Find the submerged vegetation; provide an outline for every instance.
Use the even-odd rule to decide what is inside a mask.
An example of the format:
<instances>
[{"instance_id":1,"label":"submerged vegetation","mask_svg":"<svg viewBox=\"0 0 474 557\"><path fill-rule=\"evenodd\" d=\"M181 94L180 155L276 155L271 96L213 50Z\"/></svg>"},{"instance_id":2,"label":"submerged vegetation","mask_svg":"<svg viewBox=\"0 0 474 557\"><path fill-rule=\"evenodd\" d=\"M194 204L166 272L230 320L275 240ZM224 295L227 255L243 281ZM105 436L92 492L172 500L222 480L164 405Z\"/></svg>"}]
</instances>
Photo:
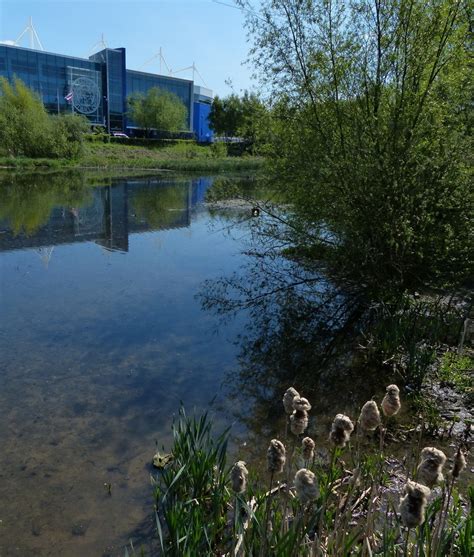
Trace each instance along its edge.
<instances>
[{"instance_id":1,"label":"submerged vegetation","mask_svg":"<svg viewBox=\"0 0 474 557\"><path fill-rule=\"evenodd\" d=\"M368 401L363 407L356 427L348 416L336 414L328 439L305 437L308 424L296 433L289 431L297 413L308 413L312 406L292 388L285 393L284 403L287 420L286 430L280 439L264 440L254 449L263 457L266 450L267 473L262 473L259 466L239 460L231 466L228 460L228 430L216 436L209 416L188 417L182 409L173 429L174 439L169 464L153 475L157 535L162 554L184 557L199 555L258 556L282 556L417 555L469 557L473 552L474 494L472 487L463 495L457 483L466 465L464 453L469 443L469 430L458 440L450 459L449 470L444 452L434 447L423 447L422 428L418 434L418 450L402 461L391 458L388 438L397 435L393 417L401 407L397 404L381 418L376 401ZM391 385L386 392L398 392L398 387ZM293 401L292 413L288 414L290 397Z\"/></svg>"}]
</instances>

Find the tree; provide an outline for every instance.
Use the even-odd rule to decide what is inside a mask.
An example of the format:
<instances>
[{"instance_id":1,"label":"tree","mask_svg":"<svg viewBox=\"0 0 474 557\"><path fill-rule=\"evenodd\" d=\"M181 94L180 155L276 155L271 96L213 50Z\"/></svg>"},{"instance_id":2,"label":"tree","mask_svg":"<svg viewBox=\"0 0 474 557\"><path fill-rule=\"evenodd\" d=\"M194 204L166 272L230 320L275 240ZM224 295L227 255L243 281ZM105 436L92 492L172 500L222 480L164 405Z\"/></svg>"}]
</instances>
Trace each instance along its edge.
<instances>
[{"instance_id":1,"label":"tree","mask_svg":"<svg viewBox=\"0 0 474 557\"><path fill-rule=\"evenodd\" d=\"M467 5L461 0L357 0L350 2L335 0L264 0L258 14L246 0L238 0L247 15L248 34L253 44L251 56L274 106L269 134L271 138L272 184L279 184L294 208L286 230L297 248L311 258L324 256L328 271L339 281L374 300L391 293L462 282L472 270L473 255L472 218L472 192L469 169L472 146L472 82L470 78Z\"/></svg>"},{"instance_id":2,"label":"tree","mask_svg":"<svg viewBox=\"0 0 474 557\"><path fill-rule=\"evenodd\" d=\"M230 137L238 136L244 139L253 146L262 140L262 124L265 120L268 112L266 106L256 94L244 90L244 94L240 97L236 94L232 94L222 99L217 96L214 98L209 117L210 127L219 135Z\"/></svg>"},{"instance_id":3,"label":"tree","mask_svg":"<svg viewBox=\"0 0 474 557\"><path fill-rule=\"evenodd\" d=\"M186 108L177 95L155 87L148 90L147 94L135 93L128 98L129 110L128 115L137 125L145 129L148 136L151 129L170 132L186 129L187 112Z\"/></svg>"},{"instance_id":4,"label":"tree","mask_svg":"<svg viewBox=\"0 0 474 557\"><path fill-rule=\"evenodd\" d=\"M26 86L21 80L15 79L11 85L5 78L0 78L0 147L7 153L14 156L68 158L77 157L81 152L83 134L87 131L89 126L87 121L84 117L76 115L51 116L47 113L41 100L37 94Z\"/></svg>"}]
</instances>

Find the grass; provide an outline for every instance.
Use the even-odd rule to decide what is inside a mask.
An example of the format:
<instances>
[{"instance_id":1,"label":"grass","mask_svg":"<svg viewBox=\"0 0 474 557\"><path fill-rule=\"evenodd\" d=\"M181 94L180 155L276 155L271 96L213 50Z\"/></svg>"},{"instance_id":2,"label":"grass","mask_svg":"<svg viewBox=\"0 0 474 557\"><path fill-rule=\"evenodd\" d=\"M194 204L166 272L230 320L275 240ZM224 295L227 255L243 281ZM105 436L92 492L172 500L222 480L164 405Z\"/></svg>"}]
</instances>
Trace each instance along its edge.
<instances>
[{"instance_id":1,"label":"grass","mask_svg":"<svg viewBox=\"0 0 474 557\"><path fill-rule=\"evenodd\" d=\"M228 556L277 557L377 555L392 556L467 557L473 554L474 488L470 488L466 497L459 494L456 478L445 470L445 481L430 493L423 523L414 529L405 527L398 511L399 502L406 479L416 477L416 462L407 461L396 474L389 464L385 443L385 425L381 426L378 435L370 437L359 431L354 433L347 448L333 448L324 456L319 455L303 462L300 436L286 437L287 461L282 473L277 476L260 474L251 467L245 491L239 494L232 491L230 467L228 460L228 432L214 435L212 420L207 413L200 417L188 417L182 409L173 428L172 462L152 478L155 503L156 530L161 554L178 557L207 556ZM310 501L300 502L301 494L294 486L295 471L304 467L314 473L318 489ZM467 435L458 441L460 446L467 442ZM321 446L327 440L316 440L316 447ZM261 445L263 454L268 446L266 442Z\"/></svg>"},{"instance_id":2,"label":"grass","mask_svg":"<svg viewBox=\"0 0 474 557\"><path fill-rule=\"evenodd\" d=\"M207 146L200 146L194 143L178 144L170 146L147 147L107 143L92 143L85 142L82 156L75 161L59 159L33 159L22 157L0 157L0 167L23 169L78 167L109 169L145 169L181 171L218 172L246 170L253 171L261 167L264 159L257 157L229 157L219 144Z\"/></svg>"},{"instance_id":3,"label":"grass","mask_svg":"<svg viewBox=\"0 0 474 557\"><path fill-rule=\"evenodd\" d=\"M471 355L465 354L458 354L452 351L448 351L443 354L438 374L439 380L452 385L460 392L473 396L474 392L474 386L473 382L474 372L474 359Z\"/></svg>"}]
</instances>

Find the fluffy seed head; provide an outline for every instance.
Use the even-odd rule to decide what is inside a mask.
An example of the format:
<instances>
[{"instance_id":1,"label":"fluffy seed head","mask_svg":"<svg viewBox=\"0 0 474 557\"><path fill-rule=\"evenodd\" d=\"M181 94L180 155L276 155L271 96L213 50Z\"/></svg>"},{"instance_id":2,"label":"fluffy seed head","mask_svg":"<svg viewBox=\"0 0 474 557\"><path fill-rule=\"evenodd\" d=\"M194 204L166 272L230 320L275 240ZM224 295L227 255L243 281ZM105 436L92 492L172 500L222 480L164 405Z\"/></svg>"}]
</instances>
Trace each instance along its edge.
<instances>
[{"instance_id":1,"label":"fluffy seed head","mask_svg":"<svg viewBox=\"0 0 474 557\"><path fill-rule=\"evenodd\" d=\"M294 410L299 411L304 411L308 412L311 410L311 406L308 400L305 398L299 396L295 396L293 399L292 403Z\"/></svg>"},{"instance_id":2,"label":"fluffy seed head","mask_svg":"<svg viewBox=\"0 0 474 557\"><path fill-rule=\"evenodd\" d=\"M422 524L425 519L425 511L427 503L427 498L431 491L425 486L409 480L405 487L405 495L401 498L400 505L400 511L402 522L409 528L413 528Z\"/></svg>"},{"instance_id":3,"label":"fluffy seed head","mask_svg":"<svg viewBox=\"0 0 474 557\"><path fill-rule=\"evenodd\" d=\"M293 414L290 417L290 429L294 435L302 435L308 426L309 420L308 413L303 410L294 410Z\"/></svg>"},{"instance_id":4,"label":"fluffy seed head","mask_svg":"<svg viewBox=\"0 0 474 557\"><path fill-rule=\"evenodd\" d=\"M246 463L243 461L237 461L233 466L231 470L231 474L232 490L236 493L241 493L245 491L247 483L248 471L246 467Z\"/></svg>"},{"instance_id":5,"label":"fluffy seed head","mask_svg":"<svg viewBox=\"0 0 474 557\"><path fill-rule=\"evenodd\" d=\"M421 460L417 470L417 479L422 483L431 488L438 483L442 482L444 478L443 476L442 469L446 461L446 455L440 450L434 447L425 447L421 452Z\"/></svg>"},{"instance_id":6,"label":"fluffy seed head","mask_svg":"<svg viewBox=\"0 0 474 557\"><path fill-rule=\"evenodd\" d=\"M376 429L381 423L381 419L379 410L375 401L371 400L365 403L361 410L361 413L359 419L359 423L362 429L366 431L372 431Z\"/></svg>"},{"instance_id":7,"label":"fluffy seed head","mask_svg":"<svg viewBox=\"0 0 474 557\"><path fill-rule=\"evenodd\" d=\"M267 463L268 471L272 473L281 473L284 467L286 459L286 451L284 445L280 441L276 439L272 439L268 448L267 453Z\"/></svg>"},{"instance_id":8,"label":"fluffy seed head","mask_svg":"<svg viewBox=\"0 0 474 557\"><path fill-rule=\"evenodd\" d=\"M283 403L286 415L291 415L294 409L293 406L293 399L298 396L299 396L299 393L292 387L290 387L285 393L283 397Z\"/></svg>"},{"instance_id":9,"label":"fluffy seed head","mask_svg":"<svg viewBox=\"0 0 474 557\"><path fill-rule=\"evenodd\" d=\"M331 430L329 436L330 441L336 446L341 448L345 447L347 443L354 428L353 424L349 417L343 414L337 414L332 424Z\"/></svg>"},{"instance_id":10,"label":"fluffy seed head","mask_svg":"<svg viewBox=\"0 0 474 557\"><path fill-rule=\"evenodd\" d=\"M303 468L296 473L294 481L297 495L298 498L302 504L306 504L317 497L319 492L317 481L314 473L309 470Z\"/></svg>"},{"instance_id":11,"label":"fluffy seed head","mask_svg":"<svg viewBox=\"0 0 474 557\"><path fill-rule=\"evenodd\" d=\"M383 399L381 404L382 410L385 415L389 417L397 414L401 407L401 404L399 394L399 389L397 385L391 384L386 389L386 393Z\"/></svg>"},{"instance_id":12,"label":"fluffy seed head","mask_svg":"<svg viewBox=\"0 0 474 557\"><path fill-rule=\"evenodd\" d=\"M457 478L464 469L466 466L466 460L464 454L460 448L459 448L455 457L452 472L453 478Z\"/></svg>"},{"instance_id":13,"label":"fluffy seed head","mask_svg":"<svg viewBox=\"0 0 474 557\"><path fill-rule=\"evenodd\" d=\"M314 440L309 437L305 437L302 441L302 452L303 458L305 461L309 461L313 459L314 457L314 452L315 444Z\"/></svg>"}]
</instances>

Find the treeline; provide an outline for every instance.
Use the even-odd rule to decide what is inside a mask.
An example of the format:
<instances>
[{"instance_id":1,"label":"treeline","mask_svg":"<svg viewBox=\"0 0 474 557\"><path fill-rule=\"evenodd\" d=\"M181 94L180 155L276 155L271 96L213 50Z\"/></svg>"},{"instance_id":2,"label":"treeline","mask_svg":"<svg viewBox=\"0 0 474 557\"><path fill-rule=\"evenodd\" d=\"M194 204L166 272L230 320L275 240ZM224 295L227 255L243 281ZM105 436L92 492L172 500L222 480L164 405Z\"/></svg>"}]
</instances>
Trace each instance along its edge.
<instances>
[{"instance_id":1,"label":"treeline","mask_svg":"<svg viewBox=\"0 0 474 557\"><path fill-rule=\"evenodd\" d=\"M9 156L39 157L73 159L78 157L82 151L83 134L89 130L89 124L86 118L78 115L69 114L65 115L52 115L48 114L39 96L25 85L21 80L15 79L11 85L5 78L0 78L0 150Z\"/></svg>"}]
</instances>

